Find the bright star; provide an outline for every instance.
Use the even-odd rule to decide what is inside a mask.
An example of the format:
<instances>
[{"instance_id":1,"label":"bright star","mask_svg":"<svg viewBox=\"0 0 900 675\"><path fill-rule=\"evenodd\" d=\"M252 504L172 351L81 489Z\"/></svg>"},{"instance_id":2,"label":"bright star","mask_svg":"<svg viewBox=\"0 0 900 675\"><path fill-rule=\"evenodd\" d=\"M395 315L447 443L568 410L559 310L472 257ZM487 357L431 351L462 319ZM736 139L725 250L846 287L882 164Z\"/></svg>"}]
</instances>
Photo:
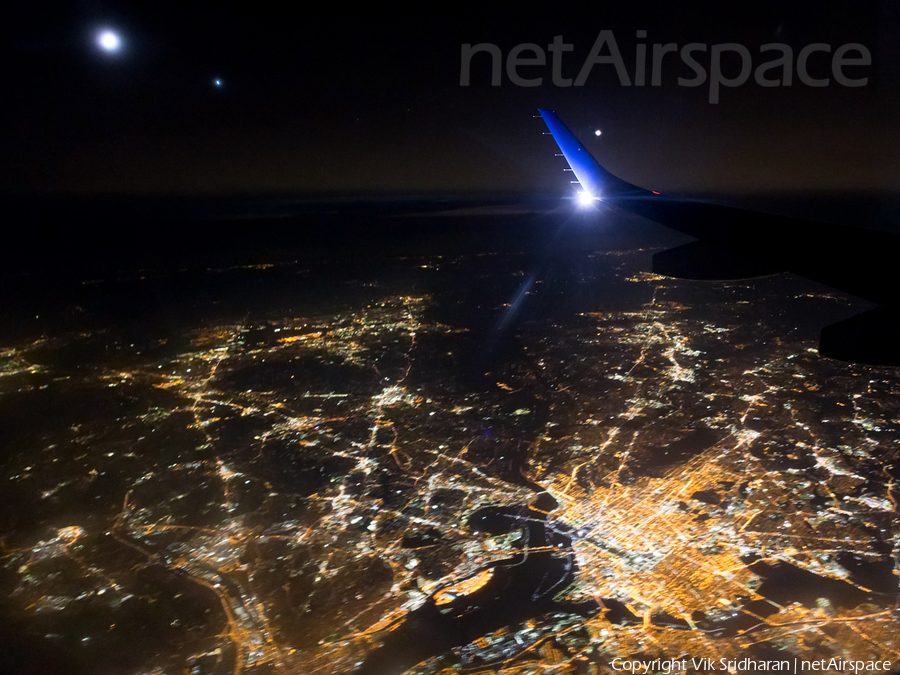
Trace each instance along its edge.
<instances>
[{"instance_id":1,"label":"bright star","mask_svg":"<svg viewBox=\"0 0 900 675\"><path fill-rule=\"evenodd\" d=\"M99 32L96 37L96 44L103 50L110 53L114 53L119 51L122 45L122 41L119 35L113 31L107 29Z\"/></svg>"},{"instance_id":2,"label":"bright star","mask_svg":"<svg viewBox=\"0 0 900 675\"><path fill-rule=\"evenodd\" d=\"M598 129L594 131L595 135L596 136L600 136L602 132Z\"/></svg>"},{"instance_id":3,"label":"bright star","mask_svg":"<svg viewBox=\"0 0 900 675\"><path fill-rule=\"evenodd\" d=\"M213 81L214 86L219 87L221 87L223 83L222 84L222 80L218 78L214 78Z\"/></svg>"}]
</instances>

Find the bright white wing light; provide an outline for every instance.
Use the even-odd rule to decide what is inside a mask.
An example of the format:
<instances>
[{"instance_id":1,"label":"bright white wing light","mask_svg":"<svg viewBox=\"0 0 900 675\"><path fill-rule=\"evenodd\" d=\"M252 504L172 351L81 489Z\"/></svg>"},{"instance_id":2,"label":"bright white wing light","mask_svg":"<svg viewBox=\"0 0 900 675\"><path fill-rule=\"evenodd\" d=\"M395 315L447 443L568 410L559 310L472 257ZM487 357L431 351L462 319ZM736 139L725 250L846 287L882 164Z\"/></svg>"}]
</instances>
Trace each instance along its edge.
<instances>
[{"instance_id":1,"label":"bright white wing light","mask_svg":"<svg viewBox=\"0 0 900 675\"><path fill-rule=\"evenodd\" d=\"M595 199L592 194L586 191L581 191L577 193L577 199L580 207L585 207L593 205Z\"/></svg>"}]
</instances>

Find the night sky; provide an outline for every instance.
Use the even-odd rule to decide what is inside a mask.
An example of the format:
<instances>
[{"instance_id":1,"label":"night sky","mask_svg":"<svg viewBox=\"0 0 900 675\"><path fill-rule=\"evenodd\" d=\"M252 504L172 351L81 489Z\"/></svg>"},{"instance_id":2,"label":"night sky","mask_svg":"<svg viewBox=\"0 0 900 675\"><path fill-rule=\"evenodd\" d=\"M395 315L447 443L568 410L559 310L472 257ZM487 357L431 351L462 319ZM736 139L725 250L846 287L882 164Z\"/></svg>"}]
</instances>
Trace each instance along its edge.
<instances>
[{"instance_id":1,"label":"night sky","mask_svg":"<svg viewBox=\"0 0 900 675\"><path fill-rule=\"evenodd\" d=\"M283 8L247 2L235 7L213 2L120 4L84 1L54 8L38 3L17 3L3 12L2 191L7 194L348 194L567 189L554 146L535 114L538 107L555 109L608 167L630 181L659 190L749 193L809 190L856 192L897 190L900 173L900 6L887 2L758 4L737 11L732 3L606 2L565 10L556 2L539 12L522 6L499 9L408 10L382 4L360 10L343 3L292 3ZM810 43L863 43L872 53L872 65L853 72L870 78L867 86L811 88L796 81L792 87L764 88L752 82L723 92L719 105L708 103L708 87L677 87L676 77L692 75L676 57L664 67L662 86L622 87L611 66L598 66L583 87L560 88L550 83L550 65L521 73L545 76L542 86L520 89L504 76L502 86L492 88L487 54L473 60L471 87L459 86L462 43L494 42L505 56L514 45L529 41L546 47L557 34L575 46L562 65L564 76L575 77L601 29L613 30L627 68L633 70L637 29L649 32L645 43L736 42L749 47L756 65L772 57L759 55L760 44L784 41L796 50ZM107 26L123 40L118 53L103 53L95 43L96 32ZM810 74L829 76L830 54L811 57Z\"/></svg>"}]
</instances>

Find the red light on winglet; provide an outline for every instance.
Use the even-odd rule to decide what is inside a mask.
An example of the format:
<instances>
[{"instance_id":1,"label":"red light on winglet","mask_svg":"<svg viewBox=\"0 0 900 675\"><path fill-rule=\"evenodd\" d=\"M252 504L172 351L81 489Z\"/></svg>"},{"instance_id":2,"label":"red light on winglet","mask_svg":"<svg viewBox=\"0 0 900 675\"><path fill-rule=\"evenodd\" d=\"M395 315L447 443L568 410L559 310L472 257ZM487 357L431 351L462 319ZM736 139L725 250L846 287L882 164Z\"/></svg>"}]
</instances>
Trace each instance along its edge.
<instances>
[{"instance_id":1,"label":"red light on winglet","mask_svg":"<svg viewBox=\"0 0 900 675\"><path fill-rule=\"evenodd\" d=\"M654 194L659 195L660 193L656 191L650 191Z\"/></svg>"}]
</instances>

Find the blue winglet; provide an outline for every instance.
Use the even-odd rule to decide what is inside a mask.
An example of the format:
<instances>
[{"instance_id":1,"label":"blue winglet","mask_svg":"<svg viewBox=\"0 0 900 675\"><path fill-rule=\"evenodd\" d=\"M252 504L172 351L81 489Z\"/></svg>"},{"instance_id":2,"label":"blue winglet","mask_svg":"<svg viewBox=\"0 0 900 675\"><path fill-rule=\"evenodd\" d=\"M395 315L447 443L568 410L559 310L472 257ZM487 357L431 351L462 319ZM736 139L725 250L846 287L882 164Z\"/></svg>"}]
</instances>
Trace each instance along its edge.
<instances>
[{"instance_id":1,"label":"blue winglet","mask_svg":"<svg viewBox=\"0 0 900 675\"><path fill-rule=\"evenodd\" d=\"M583 145L566 126L554 112L543 109L538 109L542 118L584 191L596 198L623 196L652 195L652 192L623 181L602 167Z\"/></svg>"}]
</instances>

